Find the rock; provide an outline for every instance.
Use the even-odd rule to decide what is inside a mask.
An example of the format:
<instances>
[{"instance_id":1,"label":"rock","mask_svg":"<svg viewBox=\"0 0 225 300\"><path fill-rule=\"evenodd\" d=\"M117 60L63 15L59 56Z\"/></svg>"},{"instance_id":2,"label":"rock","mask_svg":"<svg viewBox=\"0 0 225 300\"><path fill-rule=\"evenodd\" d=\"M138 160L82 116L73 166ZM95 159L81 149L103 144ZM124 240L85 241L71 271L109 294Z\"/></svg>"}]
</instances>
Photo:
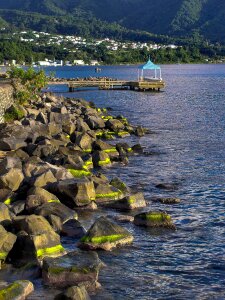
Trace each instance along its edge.
<instances>
[{"instance_id":1,"label":"rock","mask_svg":"<svg viewBox=\"0 0 225 300\"><path fill-rule=\"evenodd\" d=\"M86 132L91 130L87 123L82 120L83 119L78 119L76 125L76 130L79 132Z\"/></svg>"},{"instance_id":2,"label":"rock","mask_svg":"<svg viewBox=\"0 0 225 300\"><path fill-rule=\"evenodd\" d=\"M52 144L40 145L40 144L38 145L29 145L27 149L28 154L42 158L47 158L52 155L54 155L57 151L57 147L56 147ZM50 143L49 141L48 143Z\"/></svg>"},{"instance_id":3,"label":"rock","mask_svg":"<svg viewBox=\"0 0 225 300\"><path fill-rule=\"evenodd\" d=\"M135 144L135 145L131 147L133 148L131 148L134 153L143 153L143 147L139 144Z\"/></svg>"},{"instance_id":4,"label":"rock","mask_svg":"<svg viewBox=\"0 0 225 300\"><path fill-rule=\"evenodd\" d=\"M95 183L96 201L97 205L99 203L106 203L110 202L124 198L124 194L118 189L108 184Z\"/></svg>"},{"instance_id":5,"label":"rock","mask_svg":"<svg viewBox=\"0 0 225 300\"><path fill-rule=\"evenodd\" d=\"M152 198L150 199L154 202L159 202L163 204L170 204L168 205L173 204L177 204L181 202L182 201L178 198L166 198L154 197L156 198Z\"/></svg>"},{"instance_id":6,"label":"rock","mask_svg":"<svg viewBox=\"0 0 225 300\"><path fill-rule=\"evenodd\" d=\"M49 186L49 188L54 194L58 195L60 200L62 201L70 204L70 206L79 206L77 207L84 206L90 204L92 200L95 200L95 190L93 182L86 179L73 179L71 180L63 180Z\"/></svg>"},{"instance_id":7,"label":"rock","mask_svg":"<svg viewBox=\"0 0 225 300\"><path fill-rule=\"evenodd\" d=\"M27 146L26 142L24 142L24 139L16 138L12 136L13 137L6 138L2 138L0 141L0 150L3 151L9 151L16 150L20 148Z\"/></svg>"},{"instance_id":8,"label":"rock","mask_svg":"<svg viewBox=\"0 0 225 300\"><path fill-rule=\"evenodd\" d=\"M134 237L130 234L131 233L122 227L112 222L105 217L101 217L96 220L96 221L91 227L88 231L86 235L81 239L79 244L78 246L83 249L95 250L96 249L101 249L109 251L118 246L122 246L123 245L132 243Z\"/></svg>"},{"instance_id":9,"label":"rock","mask_svg":"<svg viewBox=\"0 0 225 300\"><path fill-rule=\"evenodd\" d=\"M103 119L97 116L87 116L89 117L85 118L86 123L87 123L90 128L90 129L94 129L94 130L98 129L105 128L105 123Z\"/></svg>"},{"instance_id":10,"label":"rock","mask_svg":"<svg viewBox=\"0 0 225 300\"><path fill-rule=\"evenodd\" d=\"M141 137L145 135L145 130L142 128L144 127L138 126L135 131L135 135L139 137Z\"/></svg>"},{"instance_id":11,"label":"rock","mask_svg":"<svg viewBox=\"0 0 225 300\"><path fill-rule=\"evenodd\" d=\"M61 232L62 235L65 236L80 238L86 234L86 231L79 221L78 221L74 219L68 221L64 224L63 224Z\"/></svg>"},{"instance_id":12,"label":"rock","mask_svg":"<svg viewBox=\"0 0 225 300\"><path fill-rule=\"evenodd\" d=\"M56 257L65 254L65 250L62 246L60 242L60 238L58 234L56 234L46 219L41 216L31 215L29 216L21 216L14 218L13 223L14 229L18 232L16 244L14 245L13 249L10 253L10 257L14 263L19 263L31 261L40 260L47 256L52 256Z\"/></svg>"},{"instance_id":13,"label":"rock","mask_svg":"<svg viewBox=\"0 0 225 300\"><path fill-rule=\"evenodd\" d=\"M9 205L15 200L16 194L9 189L3 189L5 188L1 189L0 190L0 202L2 203L6 203L4 204Z\"/></svg>"},{"instance_id":14,"label":"rock","mask_svg":"<svg viewBox=\"0 0 225 300\"><path fill-rule=\"evenodd\" d=\"M52 136L56 135L62 132L62 125L63 124L59 123L50 122L48 125L49 134Z\"/></svg>"},{"instance_id":15,"label":"rock","mask_svg":"<svg viewBox=\"0 0 225 300\"><path fill-rule=\"evenodd\" d=\"M18 200L20 201L13 202L10 208L11 213L12 212L16 215L23 213L25 209L25 201L23 200Z\"/></svg>"},{"instance_id":16,"label":"rock","mask_svg":"<svg viewBox=\"0 0 225 300\"><path fill-rule=\"evenodd\" d=\"M116 215L112 216L107 216L118 222L126 223L130 223L134 221L134 217L129 215Z\"/></svg>"},{"instance_id":17,"label":"rock","mask_svg":"<svg viewBox=\"0 0 225 300\"><path fill-rule=\"evenodd\" d=\"M113 131L122 130L123 130L125 126L124 125L122 122L116 119L109 119L111 120L107 120L106 124L105 122L106 128L107 128Z\"/></svg>"},{"instance_id":18,"label":"rock","mask_svg":"<svg viewBox=\"0 0 225 300\"><path fill-rule=\"evenodd\" d=\"M37 115L36 120L36 121L40 122L44 124L48 124L47 116L42 112L41 112Z\"/></svg>"},{"instance_id":19,"label":"rock","mask_svg":"<svg viewBox=\"0 0 225 300\"><path fill-rule=\"evenodd\" d=\"M62 126L62 128L63 132L68 133L66 134L71 135L76 129L76 127L74 123L70 121L70 122Z\"/></svg>"},{"instance_id":20,"label":"rock","mask_svg":"<svg viewBox=\"0 0 225 300\"><path fill-rule=\"evenodd\" d=\"M7 259L8 254L11 250L13 247L15 243L17 238L16 235L15 235L11 233L6 231L2 225L0 225L0 261L5 261L6 257Z\"/></svg>"},{"instance_id":21,"label":"rock","mask_svg":"<svg viewBox=\"0 0 225 300\"><path fill-rule=\"evenodd\" d=\"M25 203L25 208L28 213L33 213L36 208L40 206L44 203L45 203L45 200L39 195L31 195L27 196Z\"/></svg>"},{"instance_id":22,"label":"rock","mask_svg":"<svg viewBox=\"0 0 225 300\"><path fill-rule=\"evenodd\" d=\"M109 155L103 151L95 151L92 156L94 166L96 167L100 167L111 166L111 161Z\"/></svg>"},{"instance_id":23,"label":"rock","mask_svg":"<svg viewBox=\"0 0 225 300\"><path fill-rule=\"evenodd\" d=\"M119 178L116 177L114 178L110 181L110 185L114 186L116 188L125 193L129 192L129 189L124 182L119 179Z\"/></svg>"},{"instance_id":24,"label":"rock","mask_svg":"<svg viewBox=\"0 0 225 300\"><path fill-rule=\"evenodd\" d=\"M146 204L143 193L140 192L126 197L120 200L109 203L109 206L113 208L117 208L124 211L131 210L139 208L146 207Z\"/></svg>"},{"instance_id":25,"label":"rock","mask_svg":"<svg viewBox=\"0 0 225 300\"><path fill-rule=\"evenodd\" d=\"M8 206L3 203L0 203L0 224L4 225L9 223L11 220L10 214L9 211Z\"/></svg>"},{"instance_id":26,"label":"rock","mask_svg":"<svg viewBox=\"0 0 225 300\"><path fill-rule=\"evenodd\" d=\"M16 168L21 170L22 168L22 164L21 160L17 157L12 157L8 156L6 157L2 160L0 162L0 172L3 173L7 172L7 170L9 170L13 168Z\"/></svg>"},{"instance_id":27,"label":"rock","mask_svg":"<svg viewBox=\"0 0 225 300\"><path fill-rule=\"evenodd\" d=\"M101 262L98 257L97 253L93 252L79 251L68 253L68 254L62 257L58 258L48 258L44 259L43 264L43 268L42 275L44 283L50 286L62 288L69 287L73 285L77 285L81 284L85 286L87 290L91 291L95 290L98 285L98 276L101 265Z\"/></svg>"},{"instance_id":28,"label":"rock","mask_svg":"<svg viewBox=\"0 0 225 300\"><path fill-rule=\"evenodd\" d=\"M52 202L60 203L60 201L55 195L40 187L35 187L31 188L28 192L28 196L33 195L40 196L42 200L42 204L45 203L54 203Z\"/></svg>"},{"instance_id":29,"label":"rock","mask_svg":"<svg viewBox=\"0 0 225 300\"><path fill-rule=\"evenodd\" d=\"M167 183L159 183L161 184L157 184L156 187L157 188L161 189L170 190L172 191L177 190L178 186L178 184L176 183L169 184Z\"/></svg>"},{"instance_id":30,"label":"rock","mask_svg":"<svg viewBox=\"0 0 225 300\"><path fill-rule=\"evenodd\" d=\"M48 185L49 183L53 183L57 181L57 180L54 176L52 172L50 170L45 172L40 175L36 176L36 177L31 179L30 183L32 186L39 187L44 187Z\"/></svg>"},{"instance_id":31,"label":"rock","mask_svg":"<svg viewBox=\"0 0 225 300\"><path fill-rule=\"evenodd\" d=\"M58 216L61 220L62 223L64 223L72 219L77 219L78 217L77 213L73 210L69 208L61 203L57 203L53 202L54 203L46 203L42 205L35 210L35 214L38 215L42 215L40 216L46 217L49 215L53 215Z\"/></svg>"},{"instance_id":32,"label":"rock","mask_svg":"<svg viewBox=\"0 0 225 300\"><path fill-rule=\"evenodd\" d=\"M61 218L56 215L50 214L51 215L47 215L46 218L48 222L49 222L51 226L54 230L55 231L58 233L60 233L62 229L62 223Z\"/></svg>"},{"instance_id":33,"label":"rock","mask_svg":"<svg viewBox=\"0 0 225 300\"><path fill-rule=\"evenodd\" d=\"M80 285L82 286L74 286L70 287L63 293L59 295L54 299L56 300L89 300L91 299L88 294L85 287L85 286Z\"/></svg>"},{"instance_id":34,"label":"rock","mask_svg":"<svg viewBox=\"0 0 225 300\"><path fill-rule=\"evenodd\" d=\"M115 158L119 156L119 152L117 151L116 147L110 144L104 142L100 140L98 140L93 143L93 149L98 151L102 151L108 154L110 158Z\"/></svg>"},{"instance_id":35,"label":"rock","mask_svg":"<svg viewBox=\"0 0 225 300\"><path fill-rule=\"evenodd\" d=\"M5 287L0 289L0 299L3 300L22 300L26 299L28 295L29 295L34 291L34 287L32 283L30 281L26 280L19 280L10 284Z\"/></svg>"},{"instance_id":36,"label":"rock","mask_svg":"<svg viewBox=\"0 0 225 300\"><path fill-rule=\"evenodd\" d=\"M150 212L146 212L135 215L134 220L134 224L137 225L142 226L151 227L155 228L160 227L171 229L176 229L175 225L173 223L170 214L169 216L166 212L154 211L148 211Z\"/></svg>"},{"instance_id":37,"label":"rock","mask_svg":"<svg viewBox=\"0 0 225 300\"><path fill-rule=\"evenodd\" d=\"M17 191L19 188L24 179L24 177L23 172L19 169L15 168L7 171L3 174L0 175L0 188L5 188L9 189L13 191Z\"/></svg>"},{"instance_id":38,"label":"rock","mask_svg":"<svg viewBox=\"0 0 225 300\"><path fill-rule=\"evenodd\" d=\"M79 133L81 134L77 135L75 143L83 150L90 152L92 151L92 147L93 139L88 133Z\"/></svg>"}]
</instances>

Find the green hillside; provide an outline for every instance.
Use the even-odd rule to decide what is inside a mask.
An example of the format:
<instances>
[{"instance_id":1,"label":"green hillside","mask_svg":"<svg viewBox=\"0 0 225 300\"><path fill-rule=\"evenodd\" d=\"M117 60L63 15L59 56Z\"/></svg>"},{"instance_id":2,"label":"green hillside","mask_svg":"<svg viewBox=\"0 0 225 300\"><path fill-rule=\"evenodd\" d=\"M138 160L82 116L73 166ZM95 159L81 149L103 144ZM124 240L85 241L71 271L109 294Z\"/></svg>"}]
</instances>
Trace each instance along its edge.
<instances>
[{"instance_id":1,"label":"green hillside","mask_svg":"<svg viewBox=\"0 0 225 300\"><path fill-rule=\"evenodd\" d=\"M88 31L89 32L101 33L101 27L106 28L112 33L115 29L115 36L118 37L118 32L125 31L124 27L130 30L134 30L150 32L154 34L168 35L177 37L186 36L190 36L198 34L202 35L206 38L215 42L225 43L225 0L124 0L41 0L37 1L27 0L0 0L0 16L9 23L19 27L21 26L21 20L24 26L36 29L47 26L48 30L67 33ZM22 20L18 11L21 11L23 16L26 20ZM33 21L33 13L38 13ZM51 16L51 19L46 20L46 16ZM44 20L44 24L41 25L40 19ZM123 27L116 27L115 22ZM65 24L68 19L68 26Z\"/></svg>"}]
</instances>

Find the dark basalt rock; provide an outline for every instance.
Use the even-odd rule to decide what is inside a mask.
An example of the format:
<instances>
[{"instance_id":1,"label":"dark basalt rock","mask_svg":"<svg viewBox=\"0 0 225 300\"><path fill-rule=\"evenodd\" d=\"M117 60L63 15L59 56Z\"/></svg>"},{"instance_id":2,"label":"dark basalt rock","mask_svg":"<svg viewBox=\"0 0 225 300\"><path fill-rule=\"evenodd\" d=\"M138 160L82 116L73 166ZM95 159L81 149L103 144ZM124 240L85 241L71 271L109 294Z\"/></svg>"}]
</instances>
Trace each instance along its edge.
<instances>
[{"instance_id":1,"label":"dark basalt rock","mask_svg":"<svg viewBox=\"0 0 225 300\"><path fill-rule=\"evenodd\" d=\"M41 216L46 217L49 215L54 215L59 217L62 223L65 223L70 220L77 219L78 217L77 213L73 210L62 204L62 203L53 202L51 203L46 203L38 207L34 212L36 215L40 215Z\"/></svg>"},{"instance_id":2,"label":"dark basalt rock","mask_svg":"<svg viewBox=\"0 0 225 300\"><path fill-rule=\"evenodd\" d=\"M167 204L169 205L173 204L177 204L181 202L182 201L178 198L164 198L157 197L150 199L154 202L159 202L163 204Z\"/></svg>"},{"instance_id":3,"label":"dark basalt rock","mask_svg":"<svg viewBox=\"0 0 225 300\"><path fill-rule=\"evenodd\" d=\"M86 290L85 286L80 285L78 286L73 286L69 288L63 293L60 293L62 294L56 296L54 300L91 300L91 299L88 294Z\"/></svg>"},{"instance_id":4,"label":"dark basalt rock","mask_svg":"<svg viewBox=\"0 0 225 300\"><path fill-rule=\"evenodd\" d=\"M96 221L91 227L88 231L86 235L81 239L79 244L78 247L85 249L93 250L98 249L102 249L108 251L109 251L116 247L132 243L134 237L130 234L131 233L122 227L112 222L108 219L105 217L101 217L96 220Z\"/></svg>"},{"instance_id":5,"label":"dark basalt rock","mask_svg":"<svg viewBox=\"0 0 225 300\"><path fill-rule=\"evenodd\" d=\"M150 212L146 212L135 215L134 220L134 224L136 225L155 228L161 228L159 227L170 229L176 229L175 225L173 224L171 216L166 213L167 212L155 211L148 211Z\"/></svg>"},{"instance_id":6,"label":"dark basalt rock","mask_svg":"<svg viewBox=\"0 0 225 300\"><path fill-rule=\"evenodd\" d=\"M81 284L85 286L88 291L93 291L99 286L98 281L98 276L100 268L102 264L96 252L75 251L61 257L59 258L48 258L44 259L43 264L43 268L42 275L44 283L50 286L58 287L63 288Z\"/></svg>"}]
</instances>

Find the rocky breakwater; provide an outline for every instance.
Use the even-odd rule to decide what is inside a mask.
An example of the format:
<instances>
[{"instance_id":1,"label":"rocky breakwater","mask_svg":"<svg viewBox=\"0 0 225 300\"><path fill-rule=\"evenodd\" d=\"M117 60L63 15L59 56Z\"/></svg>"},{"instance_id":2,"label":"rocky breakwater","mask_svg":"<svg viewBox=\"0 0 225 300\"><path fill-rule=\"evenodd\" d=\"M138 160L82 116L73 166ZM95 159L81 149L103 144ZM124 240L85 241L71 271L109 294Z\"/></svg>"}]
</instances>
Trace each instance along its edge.
<instances>
[{"instance_id":1,"label":"rocky breakwater","mask_svg":"<svg viewBox=\"0 0 225 300\"><path fill-rule=\"evenodd\" d=\"M19 271L36 267L37 271L36 276L42 278L45 285L62 291L55 299L89 299L88 293L95 293L100 286L98 279L99 272L103 264L100 260L96 251L100 249L107 251L132 243L134 238L131 233L110 218L101 217L94 221L90 229L86 231L79 219L80 212L87 210L107 209L111 208L120 211L128 211L142 209L142 215L137 215L134 219L135 225L174 228L171 218L167 215L159 212L143 212L146 202L142 193L134 193L118 178L108 179L101 171L116 164L127 165L130 155L138 154L142 149L139 144L132 146L122 142L113 143L108 141L134 134L138 136L144 135L146 130L141 127L131 126L124 116L114 117L108 114L106 109L95 108L94 104L83 100L58 98L49 94L45 94L24 107L23 116L18 120L0 125L0 151L5 154L0 163L0 259L3 271L10 267ZM28 281L3 282L0 286L0 299L23 299L33 291L33 284ZM78 248L70 253L62 243L61 236L80 240L77 244ZM122 216L116 220L134 221L132 217ZM25 279L21 272L21 279Z\"/></svg>"}]
</instances>

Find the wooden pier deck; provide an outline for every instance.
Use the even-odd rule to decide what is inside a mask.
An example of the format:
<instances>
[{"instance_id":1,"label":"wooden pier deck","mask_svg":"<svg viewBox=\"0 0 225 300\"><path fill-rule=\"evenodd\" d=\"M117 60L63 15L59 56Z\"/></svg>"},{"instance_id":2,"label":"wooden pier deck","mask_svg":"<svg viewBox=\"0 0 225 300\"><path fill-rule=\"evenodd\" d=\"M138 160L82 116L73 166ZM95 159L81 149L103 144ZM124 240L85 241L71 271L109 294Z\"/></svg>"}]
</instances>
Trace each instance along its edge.
<instances>
[{"instance_id":1,"label":"wooden pier deck","mask_svg":"<svg viewBox=\"0 0 225 300\"><path fill-rule=\"evenodd\" d=\"M126 89L145 92L146 91L160 91L160 89L165 87L165 82L161 80L143 81L136 81L114 80L109 79L101 80L103 79L96 80L98 79L92 80L84 80L80 79L82 80L56 81L50 82L47 84L52 85L67 85L69 90L69 92L73 92L77 89L82 88L96 87L101 90L111 90Z\"/></svg>"}]
</instances>

